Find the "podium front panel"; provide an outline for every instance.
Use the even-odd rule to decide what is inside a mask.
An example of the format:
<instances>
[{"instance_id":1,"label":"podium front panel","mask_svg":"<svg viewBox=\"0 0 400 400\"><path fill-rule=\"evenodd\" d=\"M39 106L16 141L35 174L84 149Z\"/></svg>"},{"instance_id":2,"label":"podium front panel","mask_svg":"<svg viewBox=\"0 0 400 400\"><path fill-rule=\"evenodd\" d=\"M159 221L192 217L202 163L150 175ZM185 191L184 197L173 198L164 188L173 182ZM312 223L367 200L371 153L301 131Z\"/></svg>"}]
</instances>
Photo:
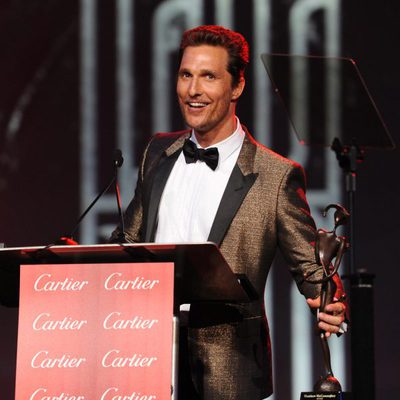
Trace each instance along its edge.
<instances>
[{"instance_id":1,"label":"podium front panel","mask_svg":"<svg viewBox=\"0 0 400 400\"><path fill-rule=\"evenodd\" d=\"M115 264L87 264L27 265L21 266L19 327L17 361L16 398L33 400L45 398L91 399L136 398L151 400L170 398L171 378L172 324L174 281L174 263L119 263Z\"/></svg>"}]
</instances>

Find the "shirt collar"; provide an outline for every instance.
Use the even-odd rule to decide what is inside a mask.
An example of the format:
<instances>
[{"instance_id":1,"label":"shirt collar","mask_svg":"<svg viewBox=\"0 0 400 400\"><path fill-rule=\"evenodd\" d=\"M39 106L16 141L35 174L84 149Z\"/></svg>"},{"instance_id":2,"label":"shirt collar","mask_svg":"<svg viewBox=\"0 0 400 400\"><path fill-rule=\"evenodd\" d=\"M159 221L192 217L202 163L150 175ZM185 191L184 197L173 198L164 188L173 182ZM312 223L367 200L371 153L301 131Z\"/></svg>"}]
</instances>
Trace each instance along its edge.
<instances>
[{"instance_id":1,"label":"shirt collar","mask_svg":"<svg viewBox=\"0 0 400 400\"><path fill-rule=\"evenodd\" d=\"M211 147L218 148L219 158L222 163L226 159L239 148L241 147L245 136L245 133L243 129L237 116L235 116L236 120L236 128L234 132L230 136L223 140L206 148L206 149ZM201 148L192 129L190 140L195 143L197 147Z\"/></svg>"}]
</instances>

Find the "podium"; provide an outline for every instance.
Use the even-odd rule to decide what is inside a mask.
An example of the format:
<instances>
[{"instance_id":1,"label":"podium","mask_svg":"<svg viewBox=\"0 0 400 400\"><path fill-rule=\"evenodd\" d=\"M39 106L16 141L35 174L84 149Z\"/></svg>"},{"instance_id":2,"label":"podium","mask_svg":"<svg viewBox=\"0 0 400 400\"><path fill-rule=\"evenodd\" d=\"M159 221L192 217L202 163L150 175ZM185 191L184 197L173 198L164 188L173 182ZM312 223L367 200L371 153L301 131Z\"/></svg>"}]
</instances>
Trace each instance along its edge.
<instances>
[{"instance_id":1,"label":"podium","mask_svg":"<svg viewBox=\"0 0 400 400\"><path fill-rule=\"evenodd\" d=\"M41 398L45 396L67 400L90 398L127 398L147 400L158 398L177 398L178 373L179 311L180 305L185 303L214 302L247 303L252 299L249 283L244 276L237 277L231 270L216 245L212 243L193 244L123 244L33 247L0 249L0 303L9 306L20 306L19 320L16 391L18 398Z\"/></svg>"}]
</instances>

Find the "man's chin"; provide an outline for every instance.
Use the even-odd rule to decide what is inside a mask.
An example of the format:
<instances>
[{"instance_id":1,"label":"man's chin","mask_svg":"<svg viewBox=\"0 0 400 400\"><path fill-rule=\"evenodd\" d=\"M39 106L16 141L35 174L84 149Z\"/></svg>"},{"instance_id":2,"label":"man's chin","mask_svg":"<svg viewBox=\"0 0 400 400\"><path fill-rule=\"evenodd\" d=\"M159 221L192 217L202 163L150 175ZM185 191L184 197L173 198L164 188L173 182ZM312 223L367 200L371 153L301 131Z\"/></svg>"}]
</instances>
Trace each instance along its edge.
<instances>
[{"instance_id":1,"label":"man's chin","mask_svg":"<svg viewBox=\"0 0 400 400\"><path fill-rule=\"evenodd\" d=\"M200 123L196 123L193 121L185 120L185 122L188 128L192 129L198 134L203 135L207 133L208 131L208 125Z\"/></svg>"}]
</instances>

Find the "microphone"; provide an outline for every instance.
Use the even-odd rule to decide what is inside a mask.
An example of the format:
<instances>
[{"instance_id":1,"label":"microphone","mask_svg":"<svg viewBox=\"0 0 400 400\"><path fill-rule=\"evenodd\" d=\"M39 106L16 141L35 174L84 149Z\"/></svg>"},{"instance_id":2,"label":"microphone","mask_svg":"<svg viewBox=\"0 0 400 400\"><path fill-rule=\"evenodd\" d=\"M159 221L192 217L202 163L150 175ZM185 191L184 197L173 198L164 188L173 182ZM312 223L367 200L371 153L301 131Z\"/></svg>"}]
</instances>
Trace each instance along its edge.
<instances>
[{"instance_id":1,"label":"microphone","mask_svg":"<svg viewBox=\"0 0 400 400\"><path fill-rule=\"evenodd\" d=\"M114 173L112 178L105 187L101 191L80 216L77 221L73 229L70 234L61 237L55 241L54 245L77 245L78 243L73 239L74 235L79 227L81 222L92 208L97 202L110 188L114 184L117 202L118 210L121 226L121 231L119 234L119 239L121 239L121 242L125 242L125 236L124 223L122 209L122 205L118 181L118 170L122 165L124 160L120 149L116 149L114 152L113 161Z\"/></svg>"},{"instance_id":2,"label":"microphone","mask_svg":"<svg viewBox=\"0 0 400 400\"><path fill-rule=\"evenodd\" d=\"M119 168L123 165L124 159L122 155L122 151L120 149L116 149L114 152L113 162L115 167Z\"/></svg>"}]
</instances>

